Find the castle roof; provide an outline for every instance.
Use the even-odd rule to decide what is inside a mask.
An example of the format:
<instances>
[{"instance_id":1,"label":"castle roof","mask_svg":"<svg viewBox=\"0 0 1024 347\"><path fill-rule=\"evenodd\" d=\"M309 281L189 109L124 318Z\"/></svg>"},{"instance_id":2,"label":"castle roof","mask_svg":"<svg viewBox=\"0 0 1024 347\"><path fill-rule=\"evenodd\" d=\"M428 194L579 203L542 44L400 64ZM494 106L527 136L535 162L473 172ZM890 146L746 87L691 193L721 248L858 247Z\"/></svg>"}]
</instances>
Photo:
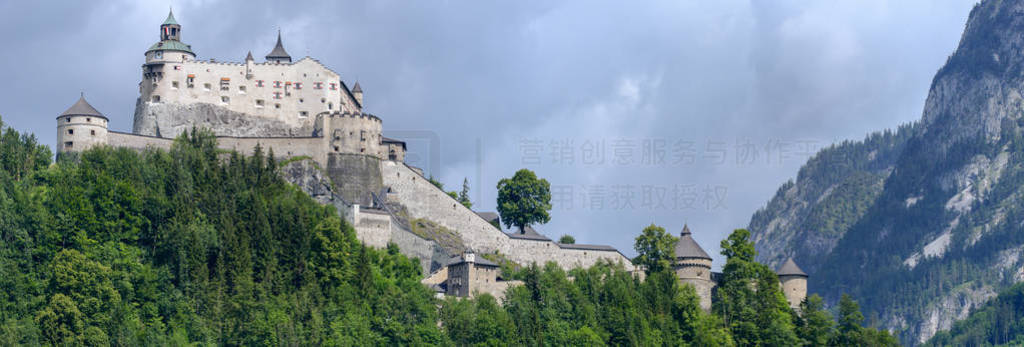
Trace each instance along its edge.
<instances>
[{"instance_id":1,"label":"castle roof","mask_svg":"<svg viewBox=\"0 0 1024 347\"><path fill-rule=\"evenodd\" d=\"M692 234L686 224L680 234L679 240L677 242L674 249L676 258L699 258L711 260L710 256L706 253L692 237Z\"/></svg>"},{"instance_id":2,"label":"castle roof","mask_svg":"<svg viewBox=\"0 0 1024 347\"><path fill-rule=\"evenodd\" d=\"M179 25L181 24L177 23L173 15L173 10L170 10L168 16L165 21L162 25Z\"/></svg>"},{"instance_id":3,"label":"castle roof","mask_svg":"<svg viewBox=\"0 0 1024 347\"><path fill-rule=\"evenodd\" d=\"M500 216L495 212L475 212L477 215L486 221L490 223L492 223L496 220L500 221Z\"/></svg>"},{"instance_id":4,"label":"castle roof","mask_svg":"<svg viewBox=\"0 0 1024 347\"><path fill-rule=\"evenodd\" d=\"M360 85L358 81L354 84L352 91L354 93L361 93L363 92Z\"/></svg>"},{"instance_id":5,"label":"castle roof","mask_svg":"<svg viewBox=\"0 0 1024 347\"><path fill-rule=\"evenodd\" d=\"M808 275L800 269L791 257L786 260L786 262L777 270L777 274L781 276L799 276L808 277Z\"/></svg>"},{"instance_id":6,"label":"castle roof","mask_svg":"<svg viewBox=\"0 0 1024 347\"><path fill-rule=\"evenodd\" d=\"M283 46L280 30L279 30L276 44L274 48L266 57L267 59L276 58L286 58L291 59L290 55L286 52Z\"/></svg>"},{"instance_id":7,"label":"castle roof","mask_svg":"<svg viewBox=\"0 0 1024 347\"><path fill-rule=\"evenodd\" d=\"M152 45L147 51L148 52L158 50L181 51L193 54L195 53L191 51L191 46L176 40L163 40Z\"/></svg>"},{"instance_id":8,"label":"castle roof","mask_svg":"<svg viewBox=\"0 0 1024 347\"><path fill-rule=\"evenodd\" d=\"M106 117L104 116L92 106L84 99L84 95L82 95L78 101L60 115L61 116L79 115L80 116L93 116L100 117L106 119Z\"/></svg>"},{"instance_id":9,"label":"castle roof","mask_svg":"<svg viewBox=\"0 0 1024 347\"><path fill-rule=\"evenodd\" d=\"M251 51L249 51L246 56L245 61L253 61L254 59L252 55Z\"/></svg>"},{"instance_id":10,"label":"castle roof","mask_svg":"<svg viewBox=\"0 0 1024 347\"><path fill-rule=\"evenodd\" d=\"M521 232L517 232L507 233L510 238L517 239L523 239L545 241L552 241L546 237L539 233L531 227L526 225Z\"/></svg>"}]
</instances>

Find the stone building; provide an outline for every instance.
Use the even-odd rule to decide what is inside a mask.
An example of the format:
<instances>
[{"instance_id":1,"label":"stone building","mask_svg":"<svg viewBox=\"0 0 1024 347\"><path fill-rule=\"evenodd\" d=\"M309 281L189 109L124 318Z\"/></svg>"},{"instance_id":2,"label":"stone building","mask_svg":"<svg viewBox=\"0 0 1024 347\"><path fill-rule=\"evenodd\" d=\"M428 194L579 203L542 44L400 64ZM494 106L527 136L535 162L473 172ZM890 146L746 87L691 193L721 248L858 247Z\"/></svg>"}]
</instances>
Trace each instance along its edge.
<instances>
[{"instance_id":1,"label":"stone building","mask_svg":"<svg viewBox=\"0 0 1024 347\"><path fill-rule=\"evenodd\" d=\"M692 232L685 224L674 249L675 253L675 260L673 264L673 269L681 284L692 285L700 299L700 306L706 311L710 310L712 302L713 293L721 274L712 272L712 259L699 245L692 237ZM776 272L779 278L783 293L791 308L799 312L799 306L805 299L807 295L807 281L808 275L801 270L790 257Z\"/></svg>"},{"instance_id":2,"label":"stone building","mask_svg":"<svg viewBox=\"0 0 1024 347\"><path fill-rule=\"evenodd\" d=\"M428 285L438 288L447 281L449 268L454 275L453 283L467 283L452 293L469 296L475 291L491 293L500 298L509 282L501 281L496 269L479 256L467 263L465 254L458 255L461 260L452 264L452 251L410 229L409 220L427 219L457 235L462 245L481 254L500 254L504 259L521 264L554 262L566 269L591 266L599 261L619 262L629 271L635 270L629 259L612 247L596 245L564 245L550 240L534 231L529 236L503 233L495 213L474 213L429 182L422 171L405 163L406 142L383 136L381 119L364 111L364 90L357 81L350 89L340 75L309 56L294 61L287 52L280 31L271 51L258 63L250 51L242 62L199 60L193 47L183 42L183 27L170 12L159 28L159 41L146 49L131 133L110 130L107 116L93 107L82 97L57 118L57 155L83 151L98 146L169 149L178 135L193 128L207 128L215 134L220 148L251 155L257 146L281 159L294 158L281 170L283 176L322 203L334 205L355 230L360 241L375 248L396 244L404 255L419 259Z\"/></svg>"}]
</instances>

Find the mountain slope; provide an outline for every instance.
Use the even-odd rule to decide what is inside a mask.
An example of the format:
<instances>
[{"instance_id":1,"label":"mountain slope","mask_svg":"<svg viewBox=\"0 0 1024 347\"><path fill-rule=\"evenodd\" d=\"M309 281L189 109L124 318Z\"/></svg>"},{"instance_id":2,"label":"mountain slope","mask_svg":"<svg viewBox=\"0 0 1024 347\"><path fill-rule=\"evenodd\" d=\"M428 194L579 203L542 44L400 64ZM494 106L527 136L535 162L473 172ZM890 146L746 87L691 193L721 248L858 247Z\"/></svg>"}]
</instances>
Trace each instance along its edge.
<instances>
[{"instance_id":1,"label":"mountain slope","mask_svg":"<svg viewBox=\"0 0 1024 347\"><path fill-rule=\"evenodd\" d=\"M1001 291L1021 278L1024 218L1020 200L1024 192L1024 147L1021 93L1024 88L1024 3L1020 1L984 1L973 8L959 46L935 76L920 122L897 130L890 141L879 141L873 136L859 143L847 143L824 150L806 164L795 183L787 183L764 209L755 214L749 227L755 236L762 261L777 261L792 253L811 275L810 288L834 303L844 291L861 299L866 312L876 313L879 324L900 331L904 343L920 343ZM853 163L831 164L827 157L849 158ZM861 153L882 153L884 161Z\"/></svg>"}]
</instances>

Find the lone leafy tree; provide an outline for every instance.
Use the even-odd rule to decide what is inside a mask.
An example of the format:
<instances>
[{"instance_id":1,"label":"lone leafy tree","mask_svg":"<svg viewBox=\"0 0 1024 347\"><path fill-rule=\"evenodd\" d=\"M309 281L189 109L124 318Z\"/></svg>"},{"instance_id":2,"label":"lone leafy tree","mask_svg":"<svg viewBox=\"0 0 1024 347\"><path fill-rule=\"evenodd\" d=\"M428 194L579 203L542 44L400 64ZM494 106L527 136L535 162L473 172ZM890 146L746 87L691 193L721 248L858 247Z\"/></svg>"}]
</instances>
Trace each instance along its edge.
<instances>
[{"instance_id":1,"label":"lone leafy tree","mask_svg":"<svg viewBox=\"0 0 1024 347\"><path fill-rule=\"evenodd\" d=\"M527 169L521 169L511 178L506 178L499 181L497 187L498 191L497 208L503 222L508 227L514 226L522 233L525 227L534 223L546 223L551 219L548 212L552 207L551 202L550 185L546 179L538 179L535 173Z\"/></svg>"},{"instance_id":2,"label":"lone leafy tree","mask_svg":"<svg viewBox=\"0 0 1024 347\"><path fill-rule=\"evenodd\" d=\"M637 265L643 265L648 273L656 273L670 268L674 255L674 246L678 239L667 233L663 227L653 224L643 229L641 236L636 237L634 247L638 254L634 261Z\"/></svg>"}]
</instances>

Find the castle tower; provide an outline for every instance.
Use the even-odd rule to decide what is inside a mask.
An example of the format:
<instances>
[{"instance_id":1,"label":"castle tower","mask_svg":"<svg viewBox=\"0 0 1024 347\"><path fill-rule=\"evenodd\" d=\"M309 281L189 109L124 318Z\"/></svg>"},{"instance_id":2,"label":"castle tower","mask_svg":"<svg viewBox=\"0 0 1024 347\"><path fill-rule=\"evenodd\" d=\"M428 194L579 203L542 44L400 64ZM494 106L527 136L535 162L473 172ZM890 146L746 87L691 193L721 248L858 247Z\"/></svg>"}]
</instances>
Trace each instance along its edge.
<instances>
[{"instance_id":1,"label":"castle tower","mask_svg":"<svg viewBox=\"0 0 1024 347\"><path fill-rule=\"evenodd\" d=\"M798 267L792 258L788 258L784 264L776 271L778 275L784 295L792 308L799 312L800 305L805 299L807 295L807 280L809 276Z\"/></svg>"},{"instance_id":2,"label":"castle tower","mask_svg":"<svg viewBox=\"0 0 1024 347\"><path fill-rule=\"evenodd\" d=\"M352 91L353 96L361 107L363 104L363 92L360 85L358 81L354 84Z\"/></svg>"},{"instance_id":3,"label":"castle tower","mask_svg":"<svg viewBox=\"0 0 1024 347\"><path fill-rule=\"evenodd\" d=\"M249 51L245 59L246 73L246 79L251 79L253 76L253 70L255 62L253 57L251 51Z\"/></svg>"},{"instance_id":4,"label":"castle tower","mask_svg":"<svg viewBox=\"0 0 1024 347\"><path fill-rule=\"evenodd\" d=\"M281 34L280 30L279 30L276 44L272 51L265 57L268 63L291 63L292 61L291 57L285 50L282 43Z\"/></svg>"},{"instance_id":5,"label":"castle tower","mask_svg":"<svg viewBox=\"0 0 1024 347\"><path fill-rule=\"evenodd\" d=\"M711 278L711 271L712 259L699 245L693 238L688 226L685 225L675 246L675 260L673 264L673 269L681 284L689 284L693 286L700 298L700 307L706 311L710 311L711 305L711 295L714 284Z\"/></svg>"},{"instance_id":6,"label":"castle tower","mask_svg":"<svg viewBox=\"0 0 1024 347\"><path fill-rule=\"evenodd\" d=\"M149 48L146 52L146 61L147 65L151 63L176 62L195 59L195 54L191 51L191 47L181 42L181 26L174 17L172 10L168 15L167 19L160 25L160 41Z\"/></svg>"},{"instance_id":7,"label":"castle tower","mask_svg":"<svg viewBox=\"0 0 1024 347\"><path fill-rule=\"evenodd\" d=\"M57 118L57 153L74 152L80 152L95 146L106 144L107 140L107 129L108 119L86 101L83 94L80 99Z\"/></svg>"}]
</instances>

